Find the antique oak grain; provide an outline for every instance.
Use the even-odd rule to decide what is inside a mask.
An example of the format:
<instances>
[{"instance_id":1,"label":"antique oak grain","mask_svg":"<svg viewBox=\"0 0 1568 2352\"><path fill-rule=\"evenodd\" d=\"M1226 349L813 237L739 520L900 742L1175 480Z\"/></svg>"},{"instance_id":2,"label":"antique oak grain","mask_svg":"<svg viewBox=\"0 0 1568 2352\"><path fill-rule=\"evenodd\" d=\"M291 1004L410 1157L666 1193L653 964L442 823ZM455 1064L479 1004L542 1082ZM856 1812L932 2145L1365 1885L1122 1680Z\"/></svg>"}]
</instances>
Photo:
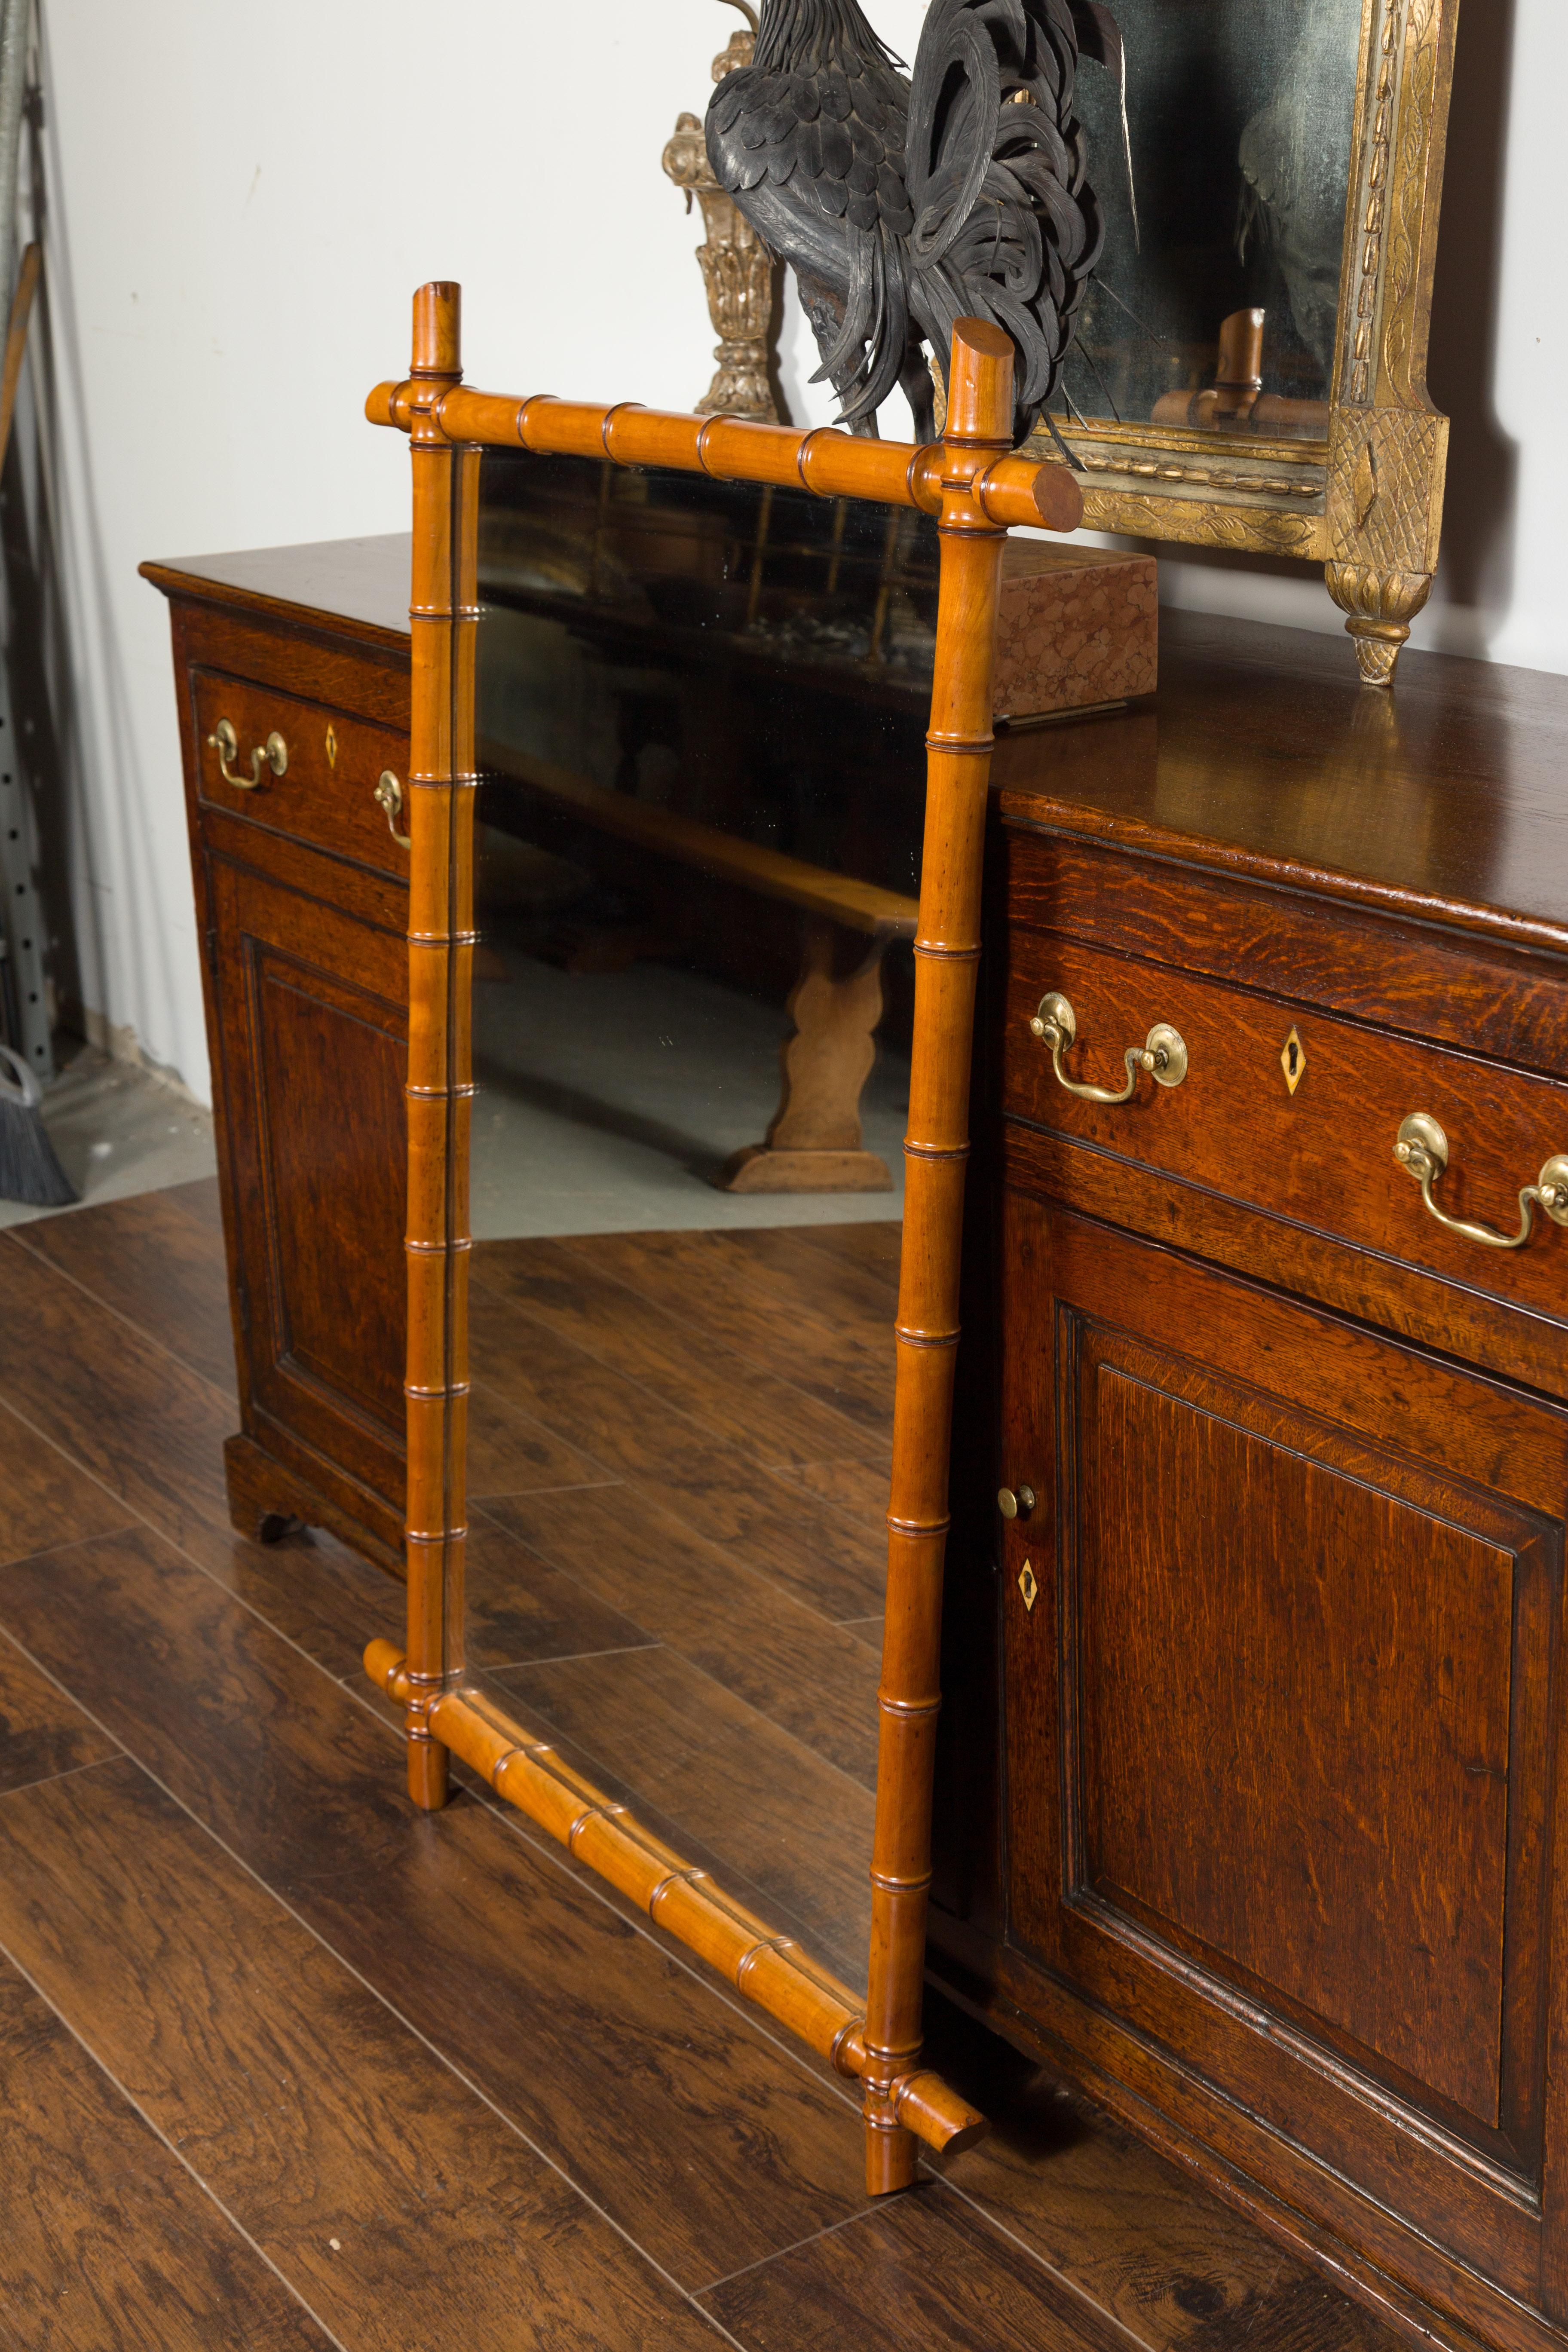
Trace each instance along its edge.
<instances>
[{"instance_id":1,"label":"antique oak grain","mask_svg":"<svg viewBox=\"0 0 1568 2352\"><path fill-rule=\"evenodd\" d=\"M1567 1132L1568 688L1563 681L1418 655L1387 702L1339 680L1320 641L1169 614L1155 708L999 746L971 1287L994 1344L968 1360L963 1425L970 1438L943 1654L952 1696L942 1768L933 1961L940 1979L1026 2047L1065 2058L1087 2085L1247 2209L1413 2324L1516 2347L1560 2343L1568 2308L1561 2061L1568 1848L1559 1758L1568 1483L1568 1253L1545 1218L1524 1250L1493 1251L1438 1228L1392 1149L1405 1112L1435 1111L1450 1137L1443 1207L1511 1233L1520 1192ZM1155 1019L1176 1024L1192 1057L1183 1086L1096 1106L1058 1086L1028 1020L1047 989L1065 990L1079 1020L1068 1075L1105 1084ZM999 1484L1034 1487L1035 1509L1004 1525L991 1501ZM1280 1060L1292 1034L1300 1048L1294 1092Z\"/></svg>"}]
</instances>

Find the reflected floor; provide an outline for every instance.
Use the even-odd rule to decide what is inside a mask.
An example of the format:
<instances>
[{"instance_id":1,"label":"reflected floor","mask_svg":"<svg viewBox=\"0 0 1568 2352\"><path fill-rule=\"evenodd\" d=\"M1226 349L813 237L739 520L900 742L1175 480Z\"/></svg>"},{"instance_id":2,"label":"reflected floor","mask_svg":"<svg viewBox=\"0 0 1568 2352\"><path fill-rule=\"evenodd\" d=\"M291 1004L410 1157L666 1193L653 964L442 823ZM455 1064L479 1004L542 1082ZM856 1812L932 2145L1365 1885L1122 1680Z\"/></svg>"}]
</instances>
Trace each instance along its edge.
<instances>
[{"instance_id":1,"label":"reflected floor","mask_svg":"<svg viewBox=\"0 0 1568 2352\"><path fill-rule=\"evenodd\" d=\"M514 1714L741 1900L856 1986L864 1983L892 1394L900 1193L728 1196L710 1181L731 1151L761 1139L777 1104L783 1013L716 980L648 961L612 973L572 972L507 945L477 987L470 1336L468 1659ZM909 1063L881 1053L863 1102L867 1142L900 1175Z\"/></svg>"},{"instance_id":2,"label":"reflected floor","mask_svg":"<svg viewBox=\"0 0 1568 2352\"><path fill-rule=\"evenodd\" d=\"M646 961L616 973L572 973L508 950L506 979L481 982L475 989L475 1045L479 1093L474 1110L471 1204L476 1238L882 1222L902 1214L902 1143L908 1108L909 1061L881 1046L860 1103L867 1146L886 1161L894 1183L890 1192L730 1195L710 1181L731 1151L760 1141L779 1101L779 1047L789 1029L778 1010L713 980Z\"/></svg>"}]
</instances>

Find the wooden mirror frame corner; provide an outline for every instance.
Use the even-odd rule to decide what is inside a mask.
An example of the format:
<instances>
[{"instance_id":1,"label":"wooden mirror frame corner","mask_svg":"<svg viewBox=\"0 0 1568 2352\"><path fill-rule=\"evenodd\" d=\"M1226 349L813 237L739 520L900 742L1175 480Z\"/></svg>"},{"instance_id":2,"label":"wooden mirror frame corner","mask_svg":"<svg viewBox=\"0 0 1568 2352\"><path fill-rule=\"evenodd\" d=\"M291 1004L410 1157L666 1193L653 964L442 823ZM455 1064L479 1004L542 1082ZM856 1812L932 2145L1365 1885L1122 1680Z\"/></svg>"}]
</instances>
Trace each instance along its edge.
<instances>
[{"instance_id":1,"label":"wooden mirror frame corner","mask_svg":"<svg viewBox=\"0 0 1568 2352\"><path fill-rule=\"evenodd\" d=\"M413 469L406 1384L406 1643L371 1642L366 1674L405 1710L410 1796L426 1811L445 1803L453 1755L630 1897L653 1919L862 2086L869 2193L886 2194L913 2182L920 2142L952 2152L983 2136L986 2121L921 2062L921 2010L963 1193L999 579L1009 525L1071 530L1081 518L1081 494L1064 467L1011 450L1013 347L994 326L957 322L943 440L923 447L740 420L470 392L461 383L458 287L434 282L416 294L409 375L371 393L366 415L409 434ZM479 467L483 446L579 456L915 507L936 517L941 547L938 629L929 735L899 1309L886 1627L882 1664L868 2000L863 2004L800 1948L732 1900L466 1678L463 1650L472 1006Z\"/></svg>"}]
</instances>

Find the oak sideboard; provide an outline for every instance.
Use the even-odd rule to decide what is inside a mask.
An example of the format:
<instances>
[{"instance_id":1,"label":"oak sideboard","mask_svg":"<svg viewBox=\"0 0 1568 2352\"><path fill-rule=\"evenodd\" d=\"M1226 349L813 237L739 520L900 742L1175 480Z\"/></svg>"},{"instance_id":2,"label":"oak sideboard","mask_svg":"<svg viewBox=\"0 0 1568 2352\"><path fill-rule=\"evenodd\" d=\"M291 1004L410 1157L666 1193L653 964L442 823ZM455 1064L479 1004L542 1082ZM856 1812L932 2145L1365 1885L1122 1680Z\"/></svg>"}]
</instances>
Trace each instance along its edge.
<instances>
[{"instance_id":1,"label":"oak sideboard","mask_svg":"<svg viewBox=\"0 0 1568 2352\"><path fill-rule=\"evenodd\" d=\"M930 1971L952 1997L1115 2111L1381 2311L1440 2341L1534 2348L1568 2341L1568 1795L1561 1790L1568 1426L1568 681L1406 653L1392 697L1349 683L1335 638L1167 614L1157 697L1001 737L994 764L946 1616ZM243 1412L227 1461L235 1519L251 1534L321 1522L395 1571L402 1517L406 862L396 805L408 727L407 541L385 540L146 567L171 604Z\"/></svg>"}]
</instances>

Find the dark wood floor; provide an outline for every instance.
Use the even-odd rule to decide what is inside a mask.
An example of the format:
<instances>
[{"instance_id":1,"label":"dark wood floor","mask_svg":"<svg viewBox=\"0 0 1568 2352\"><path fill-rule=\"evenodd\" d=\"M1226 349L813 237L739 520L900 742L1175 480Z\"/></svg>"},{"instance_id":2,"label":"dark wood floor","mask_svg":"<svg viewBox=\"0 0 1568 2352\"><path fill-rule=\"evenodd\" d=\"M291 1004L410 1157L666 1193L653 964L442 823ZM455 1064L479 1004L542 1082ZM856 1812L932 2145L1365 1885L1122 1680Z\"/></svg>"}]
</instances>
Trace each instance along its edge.
<instances>
[{"instance_id":1,"label":"dark wood floor","mask_svg":"<svg viewBox=\"0 0 1568 2352\"><path fill-rule=\"evenodd\" d=\"M854 2107L840 2086L510 1811L466 1791L437 1819L415 1819L402 1800L397 1738L359 1672L365 1638L399 1630L397 1589L324 1538L260 1549L228 1528L219 1446L236 1422L215 1194L196 1185L29 1225L0 1244L0 2345L83 2351L550 2347L931 2347L1393 2352L1394 2338L1299 2263L1007 2051L949 2014L933 2020L943 2062L994 2119L994 2137L903 2199L867 2206ZM484 1503L473 1627L479 1661L608 1773L647 1781L655 1757L666 1818L847 1969L859 1967L877 1568L859 1507L884 1469L888 1367L859 1325L820 1328L816 1372L792 1365L790 1417L748 1317L770 1287L801 1281L803 1244L763 1234L716 1247L702 1347L670 1347L668 1312L691 1242L509 1246L484 1258L476 1291L490 1369L476 1455ZM780 1490L801 1499L813 1537L763 1553ZM883 1314L889 1266L864 1237L849 1291ZM825 1867L801 1857L837 1822Z\"/></svg>"}]
</instances>

